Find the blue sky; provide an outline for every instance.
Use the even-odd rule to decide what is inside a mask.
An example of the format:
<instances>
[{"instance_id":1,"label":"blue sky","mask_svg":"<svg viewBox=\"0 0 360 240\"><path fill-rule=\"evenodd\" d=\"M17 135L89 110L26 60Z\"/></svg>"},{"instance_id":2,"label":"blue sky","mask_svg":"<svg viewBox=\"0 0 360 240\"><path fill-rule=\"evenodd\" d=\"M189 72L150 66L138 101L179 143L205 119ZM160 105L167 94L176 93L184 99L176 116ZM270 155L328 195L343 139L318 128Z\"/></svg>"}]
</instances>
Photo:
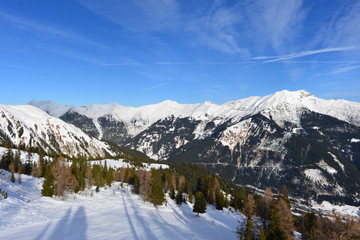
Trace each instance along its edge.
<instances>
[{"instance_id":1,"label":"blue sky","mask_svg":"<svg viewBox=\"0 0 360 240\"><path fill-rule=\"evenodd\" d=\"M183 103L196 103L206 101L221 103L255 95L262 96L281 90L306 90L321 98L340 98L360 102L360 2L349 0L310 0L245 0L239 1L211 0L90 0L66 1L36 0L28 1L2 0L0 6L0 58L1 104L25 104L31 100L52 100L62 104L85 105L95 103L101 104L115 102L125 105L138 106L155 103L168 99Z\"/></svg>"}]
</instances>

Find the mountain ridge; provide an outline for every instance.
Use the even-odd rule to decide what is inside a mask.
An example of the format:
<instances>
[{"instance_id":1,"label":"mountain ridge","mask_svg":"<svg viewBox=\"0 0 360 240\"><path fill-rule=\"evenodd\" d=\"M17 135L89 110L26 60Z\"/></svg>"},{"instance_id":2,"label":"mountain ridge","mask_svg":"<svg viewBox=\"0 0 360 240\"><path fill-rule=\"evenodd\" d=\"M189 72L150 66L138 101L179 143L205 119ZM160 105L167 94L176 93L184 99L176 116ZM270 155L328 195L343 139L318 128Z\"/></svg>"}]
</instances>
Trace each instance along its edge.
<instances>
[{"instance_id":1,"label":"mountain ridge","mask_svg":"<svg viewBox=\"0 0 360 240\"><path fill-rule=\"evenodd\" d=\"M339 99L335 99L327 100L318 98L305 90L301 90L292 92L287 90L283 90L263 97L255 96L228 102L222 104L218 104L207 101L202 103L188 104L181 104L170 100L166 100L159 103L137 107L124 106L117 103L103 104L94 104L86 106L81 106L63 105L57 104L51 101L30 101L29 105L37 107L43 110L53 116L59 117L64 114L69 110L78 112L88 117L95 118L110 114L114 115L124 122L129 123L134 119L138 118L146 120L146 116L148 125L162 118L172 115L179 117L193 117L198 118L206 114L215 117L222 115L226 117L234 117L240 113L241 117L246 116L246 114L254 114L266 110L283 102L289 104L302 103L304 107L308 108L313 111L333 116L360 126L360 113L356 115L357 119L351 119L341 118L341 115L345 115L360 109L360 103ZM149 117L152 113L156 117ZM162 110L160 114L158 110Z\"/></svg>"},{"instance_id":2,"label":"mountain ridge","mask_svg":"<svg viewBox=\"0 0 360 240\"><path fill-rule=\"evenodd\" d=\"M153 159L174 162L193 162L203 165L224 177L231 179L236 183L253 186L259 188L271 187L275 190L286 184L292 195L313 198L334 199L351 202L356 202L360 195L360 133L360 103L341 100L326 100L319 98L304 90L292 92L285 90L262 97L256 96L229 102L220 105L209 102L197 104L181 104L169 100L159 103L136 108L132 107L125 107L115 103L107 105L92 105L79 107L55 105L44 102L30 102L53 115L60 115L59 118L80 128L89 135L140 151Z\"/></svg>"}]
</instances>

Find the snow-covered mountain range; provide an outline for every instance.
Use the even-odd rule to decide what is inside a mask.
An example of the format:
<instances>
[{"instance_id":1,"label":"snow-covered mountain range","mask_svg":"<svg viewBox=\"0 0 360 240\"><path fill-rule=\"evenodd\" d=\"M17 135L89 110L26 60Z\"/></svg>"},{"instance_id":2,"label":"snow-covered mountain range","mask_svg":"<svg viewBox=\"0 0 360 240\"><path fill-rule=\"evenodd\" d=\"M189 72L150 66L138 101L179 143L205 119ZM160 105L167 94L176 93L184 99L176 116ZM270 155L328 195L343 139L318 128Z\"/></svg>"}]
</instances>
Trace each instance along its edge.
<instances>
[{"instance_id":1,"label":"snow-covered mountain range","mask_svg":"<svg viewBox=\"0 0 360 240\"><path fill-rule=\"evenodd\" d=\"M218 105L210 102L195 104L181 104L171 101L165 101L157 104L140 107L126 107L115 103L104 105L77 106L61 105L47 101L31 101L30 105L38 107L53 117L54 121L58 118L79 128L85 133L98 139L106 140L141 151L154 159L180 162L189 161L202 164L235 182L260 188L269 187L276 189L286 184L293 195L316 198L321 197L325 199L334 197L343 201L353 201L360 197L360 103L338 100L327 100L321 99L305 91L292 92L284 90L264 97L251 97ZM1 124L1 128L5 133L8 125ZM49 116L42 112L45 117L44 127ZM107 149L100 141L101 149ZM90 138L94 143L98 143L96 139Z\"/></svg>"},{"instance_id":2,"label":"snow-covered mountain range","mask_svg":"<svg viewBox=\"0 0 360 240\"><path fill-rule=\"evenodd\" d=\"M53 116L61 118L72 113L77 113L91 119L95 128L96 137L103 138L103 129L101 125L102 118L107 118L111 120L123 123L128 135L134 136L147 128L157 121L165 118L171 116L178 118L190 118L202 121L213 121L217 119L224 121L234 118L238 119L260 113L272 118L275 122L281 126L286 122L290 122L299 126L300 119L303 109L307 109L311 111L331 116L355 125L360 126L360 103L351 102L343 100L326 100L318 98L311 94L303 90L292 92L285 90L263 97L257 96L230 102L219 105L208 101L203 103L195 104L181 104L169 100L156 104L139 107L139 108L123 106L116 103L101 105L96 104L87 106L82 106L60 105L50 101L32 101L28 103L43 110Z\"/></svg>"}]
</instances>

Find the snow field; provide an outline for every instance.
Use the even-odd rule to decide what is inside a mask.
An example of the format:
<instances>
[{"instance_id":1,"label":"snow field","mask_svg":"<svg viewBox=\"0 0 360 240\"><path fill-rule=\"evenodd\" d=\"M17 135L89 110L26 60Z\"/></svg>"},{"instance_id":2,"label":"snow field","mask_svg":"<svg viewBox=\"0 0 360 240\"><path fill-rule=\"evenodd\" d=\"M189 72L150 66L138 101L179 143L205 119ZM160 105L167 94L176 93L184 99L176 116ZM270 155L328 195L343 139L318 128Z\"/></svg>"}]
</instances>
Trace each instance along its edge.
<instances>
[{"instance_id":1,"label":"snow field","mask_svg":"<svg viewBox=\"0 0 360 240\"><path fill-rule=\"evenodd\" d=\"M127 162L123 159L105 159L103 160L98 160L90 161L91 164L105 165L105 160L108 167L111 167L115 169L122 168L130 168L135 167L129 162ZM169 167L170 166L166 164L150 163L143 163L143 170L149 171L152 169L160 169L160 168L164 169L168 169Z\"/></svg>"},{"instance_id":2,"label":"snow field","mask_svg":"<svg viewBox=\"0 0 360 240\"><path fill-rule=\"evenodd\" d=\"M0 183L0 188L4 189L9 192L9 198L0 200L0 211L2 216L0 220L0 239L100 239L232 239L237 239L236 228L244 218L238 213L233 213L228 209L221 211L216 210L213 206L208 206L207 212L198 217L193 213L191 204L183 204L179 207L174 201L167 197L167 203L162 206L155 207L151 204L143 201L139 195L132 194L129 186L125 184L122 188L120 183L114 183L111 188L101 188L100 193L90 190L82 195L71 195L64 201L47 197L40 197L41 186L43 179L34 178L30 176L22 175L22 184L9 182L9 172L2 171ZM88 196L92 193L93 197Z\"/></svg>"}]
</instances>

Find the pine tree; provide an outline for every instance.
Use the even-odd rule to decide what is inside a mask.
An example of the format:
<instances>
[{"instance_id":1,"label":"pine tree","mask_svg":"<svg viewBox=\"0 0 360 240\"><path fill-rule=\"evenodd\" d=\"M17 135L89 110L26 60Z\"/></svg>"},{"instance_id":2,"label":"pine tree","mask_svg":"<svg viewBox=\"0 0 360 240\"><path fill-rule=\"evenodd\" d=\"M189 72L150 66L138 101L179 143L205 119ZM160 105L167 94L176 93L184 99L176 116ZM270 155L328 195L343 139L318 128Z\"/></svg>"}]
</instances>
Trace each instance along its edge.
<instances>
[{"instance_id":1,"label":"pine tree","mask_svg":"<svg viewBox=\"0 0 360 240\"><path fill-rule=\"evenodd\" d=\"M74 175L78 182L78 186L76 187L75 192L82 191L85 189L85 172L84 174L85 169L84 162L81 160L73 160L71 167L71 173Z\"/></svg>"},{"instance_id":2,"label":"pine tree","mask_svg":"<svg viewBox=\"0 0 360 240\"><path fill-rule=\"evenodd\" d=\"M254 231L253 233L254 228L252 218L253 217L249 216L247 218L247 222L245 231L243 237L244 240L254 240L255 238Z\"/></svg>"},{"instance_id":3,"label":"pine tree","mask_svg":"<svg viewBox=\"0 0 360 240\"><path fill-rule=\"evenodd\" d=\"M12 183L15 183L15 180L14 171L11 171L11 175L10 180Z\"/></svg>"},{"instance_id":4,"label":"pine tree","mask_svg":"<svg viewBox=\"0 0 360 240\"><path fill-rule=\"evenodd\" d=\"M14 170L15 172L20 173L20 170L22 166L21 167L21 162L20 158L21 154L20 150L17 150L14 157Z\"/></svg>"},{"instance_id":5,"label":"pine tree","mask_svg":"<svg viewBox=\"0 0 360 240\"><path fill-rule=\"evenodd\" d=\"M193 202L193 195L192 191L189 191L188 195L189 201L192 205Z\"/></svg>"},{"instance_id":6,"label":"pine tree","mask_svg":"<svg viewBox=\"0 0 360 240\"><path fill-rule=\"evenodd\" d=\"M193 209L194 210L192 211L197 213L197 215L198 217L200 213L205 213L206 211L206 201L204 197L202 192L196 192L195 197L195 201Z\"/></svg>"},{"instance_id":7,"label":"pine tree","mask_svg":"<svg viewBox=\"0 0 360 240\"><path fill-rule=\"evenodd\" d=\"M172 185L170 187L170 194L169 192L170 198L174 200L176 198L175 193L175 191Z\"/></svg>"},{"instance_id":8,"label":"pine tree","mask_svg":"<svg viewBox=\"0 0 360 240\"><path fill-rule=\"evenodd\" d=\"M45 171L43 186L42 184L42 193L41 191L42 196L47 196L52 197L54 193L54 179L52 173L51 168L48 164Z\"/></svg>"},{"instance_id":9,"label":"pine tree","mask_svg":"<svg viewBox=\"0 0 360 240\"><path fill-rule=\"evenodd\" d=\"M9 170L9 166L14 160L14 158L13 153L11 148L8 148L6 152L2 157L0 163L0 168L5 170Z\"/></svg>"},{"instance_id":10,"label":"pine tree","mask_svg":"<svg viewBox=\"0 0 360 240\"><path fill-rule=\"evenodd\" d=\"M97 164L94 164L93 167L93 175L95 183L95 186L99 187L103 187L104 186L104 182L102 172L101 166Z\"/></svg>"},{"instance_id":11,"label":"pine tree","mask_svg":"<svg viewBox=\"0 0 360 240\"><path fill-rule=\"evenodd\" d=\"M32 160L32 155L29 151L27 154L27 159L24 165L23 166L23 173L29 175L31 174L33 166L32 162L31 158Z\"/></svg>"},{"instance_id":12,"label":"pine tree","mask_svg":"<svg viewBox=\"0 0 360 240\"><path fill-rule=\"evenodd\" d=\"M176 203L179 205L181 205L183 201L183 196L182 191L178 191L176 195Z\"/></svg>"},{"instance_id":13,"label":"pine tree","mask_svg":"<svg viewBox=\"0 0 360 240\"><path fill-rule=\"evenodd\" d=\"M315 240L317 239L316 232L317 227L316 224L317 221L316 216L313 212L309 213L306 213L302 220L303 220L302 225L303 231L301 232L303 237L303 239Z\"/></svg>"},{"instance_id":14,"label":"pine tree","mask_svg":"<svg viewBox=\"0 0 360 240\"><path fill-rule=\"evenodd\" d=\"M270 218L270 212L271 204L273 200L273 194L270 188L266 188L264 194L259 203L257 206L257 212L260 218L262 219L263 227L265 230L267 227L267 225Z\"/></svg>"},{"instance_id":15,"label":"pine tree","mask_svg":"<svg viewBox=\"0 0 360 240\"><path fill-rule=\"evenodd\" d=\"M165 200L165 196L162 189L162 182L161 177L157 170L153 169L151 171L151 183L150 200L154 205L161 205Z\"/></svg>"},{"instance_id":16,"label":"pine tree","mask_svg":"<svg viewBox=\"0 0 360 240\"><path fill-rule=\"evenodd\" d=\"M279 199L273 202L270 212L270 219L268 228L267 233L267 239L276 240L288 240L293 239L294 224L290 209L285 201L281 198L279 198Z\"/></svg>"},{"instance_id":17,"label":"pine tree","mask_svg":"<svg viewBox=\"0 0 360 240\"><path fill-rule=\"evenodd\" d=\"M138 194L140 193L140 187L139 178L138 174L136 174L134 175L133 188L133 193Z\"/></svg>"},{"instance_id":18,"label":"pine tree","mask_svg":"<svg viewBox=\"0 0 360 240\"><path fill-rule=\"evenodd\" d=\"M215 197L216 195L216 209L219 210L223 210L224 205L225 201L223 193L219 191L217 191Z\"/></svg>"}]
</instances>

